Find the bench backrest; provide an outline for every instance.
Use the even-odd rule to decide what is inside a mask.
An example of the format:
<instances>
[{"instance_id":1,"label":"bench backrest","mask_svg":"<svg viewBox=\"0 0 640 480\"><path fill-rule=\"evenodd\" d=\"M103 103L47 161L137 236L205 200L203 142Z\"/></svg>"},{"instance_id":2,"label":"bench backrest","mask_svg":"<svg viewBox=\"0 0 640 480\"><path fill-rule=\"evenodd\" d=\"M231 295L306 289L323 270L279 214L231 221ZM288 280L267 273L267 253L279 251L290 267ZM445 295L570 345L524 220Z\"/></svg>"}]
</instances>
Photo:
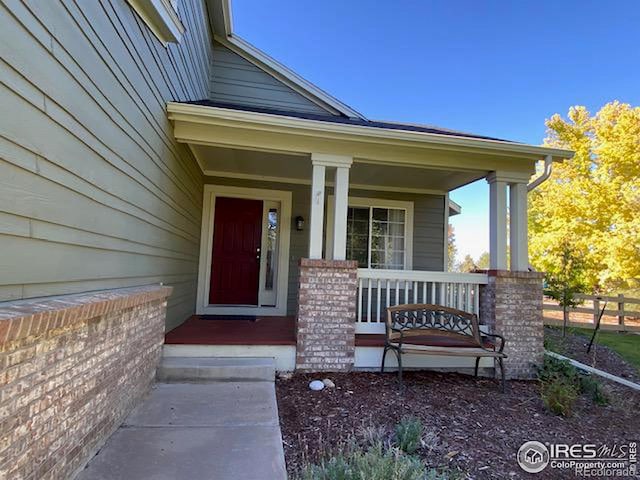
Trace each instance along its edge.
<instances>
[{"instance_id":1,"label":"bench backrest","mask_svg":"<svg viewBox=\"0 0 640 480\"><path fill-rule=\"evenodd\" d=\"M432 335L450 337L457 337L464 336L467 341L481 345L481 340L478 320L476 315L459 310L439 305L427 304L406 304L387 308L386 330L387 336L390 340L400 337L401 333L403 338L422 335Z\"/></svg>"}]
</instances>

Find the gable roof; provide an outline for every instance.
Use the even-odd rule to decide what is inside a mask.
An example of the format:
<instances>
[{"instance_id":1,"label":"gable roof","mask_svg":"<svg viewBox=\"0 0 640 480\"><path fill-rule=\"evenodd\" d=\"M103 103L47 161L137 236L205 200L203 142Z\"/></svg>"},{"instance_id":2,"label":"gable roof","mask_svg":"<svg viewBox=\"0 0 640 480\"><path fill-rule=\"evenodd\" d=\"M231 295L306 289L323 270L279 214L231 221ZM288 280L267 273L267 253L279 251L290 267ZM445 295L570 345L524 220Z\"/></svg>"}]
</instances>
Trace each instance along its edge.
<instances>
[{"instance_id":1,"label":"gable roof","mask_svg":"<svg viewBox=\"0 0 640 480\"><path fill-rule=\"evenodd\" d=\"M300 76L295 72L246 41L233 32L233 24L231 11L230 0L207 0L210 24L213 31L215 40L227 48L269 74L301 95L332 114L353 118L366 119L363 115Z\"/></svg>"},{"instance_id":2,"label":"gable roof","mask_svg":"<svg viewBox=\"0 0 640 480\"><path fill-rule=\"evenodd\" d=\"M384 131L384 136L403 137L424 134L432 138L439 138L442 143L493 143L497 149L549 155L555 160L572 157L573 153L567 150L551 149L493 137L448 129L436 126L386 121L369 120L363 115L303 78L293 71L244 40L234 33L231 6L231 0L205 0L208 8L210 25L216 42L243 58L330 114L328 115L313 114L313 107L307 111L292 111L288 109L273 108L268 105L241 105L216 99L206 99L186 103L254 113L273 115L275 119L285 117L324 122L324 126L333 123L332 128L346 128L373 127L371 131Z\"/></svg>"}]
</instances>

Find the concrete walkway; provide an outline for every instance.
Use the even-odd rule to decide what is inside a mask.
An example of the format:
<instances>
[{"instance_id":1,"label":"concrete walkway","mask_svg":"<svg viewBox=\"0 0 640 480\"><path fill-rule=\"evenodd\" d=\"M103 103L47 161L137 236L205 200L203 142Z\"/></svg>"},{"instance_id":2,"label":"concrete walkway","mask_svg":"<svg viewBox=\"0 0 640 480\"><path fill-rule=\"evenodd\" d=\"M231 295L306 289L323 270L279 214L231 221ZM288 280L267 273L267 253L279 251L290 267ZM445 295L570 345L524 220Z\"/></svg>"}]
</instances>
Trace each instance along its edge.
<instances>
[{"instance_id":1,"label":"concrete walkway","mask_svg":"<svg viewBox=\"0 0 640 480\"><path fill-rule=\"evenodd\" d=\"M278 417L274 383L267 381L247 382L181 383L157 383L146 401L131 413L127 419L77 478L83 480L238 480L275 480L286 479L285 463Z\"/></svg>"}]
</instances>

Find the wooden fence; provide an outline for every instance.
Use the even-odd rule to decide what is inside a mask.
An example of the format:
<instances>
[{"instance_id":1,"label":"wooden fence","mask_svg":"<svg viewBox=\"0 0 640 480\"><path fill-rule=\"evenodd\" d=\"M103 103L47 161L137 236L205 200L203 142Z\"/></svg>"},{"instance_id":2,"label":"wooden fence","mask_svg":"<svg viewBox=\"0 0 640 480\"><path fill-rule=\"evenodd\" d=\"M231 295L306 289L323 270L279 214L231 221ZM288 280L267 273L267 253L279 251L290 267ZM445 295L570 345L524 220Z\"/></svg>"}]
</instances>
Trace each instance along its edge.
<instances>
[{"instance_id":1,"label":"wooden fence","mask_svg":"<svg viewBox=\"0 0 640 480\"><path fill-rule=\"evenodd\" d=\"M584 302L577 307L569 309L569 319L568 326L582 328L594 328L606 301L607 306L602 318L600 326L601 330L607 330L633 332L640 332L640 299L626 297L622 294L615 296L599 296L579 294L575 297ZM563 307L559 306L554 300L545 297L543 307L544 325L563 326Z\"/></svg>"}]
</instances>

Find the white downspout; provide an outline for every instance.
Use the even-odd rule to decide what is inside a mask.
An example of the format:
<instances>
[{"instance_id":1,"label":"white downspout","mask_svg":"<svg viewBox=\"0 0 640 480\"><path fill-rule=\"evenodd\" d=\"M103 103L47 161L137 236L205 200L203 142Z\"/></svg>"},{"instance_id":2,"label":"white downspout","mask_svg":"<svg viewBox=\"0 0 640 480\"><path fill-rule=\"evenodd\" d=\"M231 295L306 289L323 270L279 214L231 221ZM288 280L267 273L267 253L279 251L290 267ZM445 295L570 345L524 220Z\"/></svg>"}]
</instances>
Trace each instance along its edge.
<instances>
[{"instance_id":1,"label":"white downspout","mask_svg":"<svg viewBox=\"0 0 640 480\"><path fill-rule=\"evenodd\" d=\"M543 173L533 181L527 185L527 192L531 191L547 180L550 176L552 172L553 159L551 155L546 155L544 162L544 166ZM529 266L529 271L536 271L530 263Z\"/></svg>"},{"instance_id":2,"label":"white downspout","mask_svg":"<svg viewBox=\"0 0 640 480\"><path fill-rule=\"evenodd\" d=\"M553 159L551 155L546 155L544 162L544 169L542 174L530 183L527 186L527 192L531 191L547 180L550 176L552 172Z\"/></svg>"}]
</instances>

